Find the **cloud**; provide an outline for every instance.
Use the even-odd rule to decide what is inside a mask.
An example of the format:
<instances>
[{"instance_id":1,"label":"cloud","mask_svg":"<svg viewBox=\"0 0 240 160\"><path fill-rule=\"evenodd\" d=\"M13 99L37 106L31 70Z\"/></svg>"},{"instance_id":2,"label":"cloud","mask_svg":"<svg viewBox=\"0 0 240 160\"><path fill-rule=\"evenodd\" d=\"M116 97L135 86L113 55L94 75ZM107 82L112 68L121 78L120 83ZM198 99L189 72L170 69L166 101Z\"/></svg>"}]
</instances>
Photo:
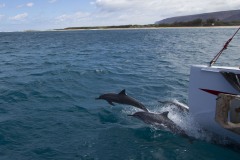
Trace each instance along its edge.
<instances>
[{"instance_id":1,"label":"cloud","mask_svg":"<svg viewBox=\"0 0 240 160\"><path fill-rule=\"evenodd\" d=\"M23 14L19 14L15 16L9 18L12 20L21 21L25 20L28 16L28 13L21 13Z\"/></svg>"},{"instance_id":2,"label":"cloud","mask_svg":"<svg viewBox=\"0 0 240 160\"><path fill-rule=\"evenodd\" d=\"M235 0L227 0L229 1L223 0L219 0L216 2L212 2L208 0L197 1L189 0L147 0L149 1L143 0L117 0L119 1L111 0L94 0L96 1L91 3L95 5L98 9L105 11L117 11L130 10L132 11L137 10L141 10L144 12L156 11L156 10L164 12L167 12L172 11L170 12L179 11L190 11L195 12L195 8L198 11L212 11L221 9L225 8L226 10L239 8L240 4L240 3Z\"/></svg>"},{"instance_id":3,"label":"cloud","mask_svg":"<svg viewBox=\"0 0 240 160\"><path fill-rule=\"evenodd\" d=\"M0 8L4 8L6 6L3 2L1 5L0 3Z\"/></svg>"},{"instance_id":4,"label":"cloud","mask_svg":"<svg viewBox=\"0 0 240 160\"><path fill-rule=\"evenodd\" d=\"M0 13L0 22L5 16L6 15L1 15Z\"/></svg>"},{"instance_id":5,"label":"cloud","mask_svg":"<svg viewBox=\"0 0 240 160\"><path fill-rule=\"evenodd\" d=\"M90 4L95 5L98 11L98 17L102 16L103 17L107 15L111 18L111 16L115 16L115 18L112 17L113 22L116 24L140 24L153 23L156 21L166 18L174 16L178 16L201 13L218 11L240 9L240 1L232 0L219 0L216 2L212 2L208 0L202 0L200 1L192 0L138 0L96 0Z\"/></svg>"},{"instance_id":6,"label":"cloud","mask_svg":"<svg viewBox=\"0 0 240 160\"><path fill-rule=\"evenodd\" d=\"M50 0L47 2L52 3L54 3L58 1L56 0Z\"/></svg>"},{"instance_id":7,"label":"cloud","mask_svg":"<svg viewBox=\"0 0 240 160\"><path fill-rule=\"evenodd\" d=\"M31 7L35 4L31 2L29 3L27 3L26 5L27 7Z\"/></svg>"},{"instance_id":8,"label":"cloud","mask_svg":"<svg viewBox=\"0 0 240 160\"><path fill-rule=\"evenodd\" d=\"M135 3L134 1L136 0L120 0L116 1L112 0L97 0L91 4L95 4L97 7L98 8L103 11L116 11L123 10L133 7L131 6Z\"/></svg>"},{"instance_id":9,"label":"cloud","mask_svg":"<svg viewBox=\"0 0 240 160\"><path fill-rule=\"evenodd\" d=\"M91 26L91 25L94 20L95 23L95 19L93 18L93 14L92 14L88 12L84 12L78 11L80 12L76 12L71 14L64 14L57 17L55 17L54 21L52 21L57 28L73 27L76 26Z\"/></svg>"},{"instance_id":10,"label":"cloud","mask_svg":"<svg viewBox=\"0 0 240 160\"><path fill-rule=\"evenodd\" d=\"M60 16L56 17L56 20L59 22L74 21L78 21L82 19L90 16L90 13L86 12L77 12L73 14L64 14Z\"/></svg>"},{"instance_id":11,"label":"cloud","mask_svg":"<svg viewBox=\"0 0 240 160\"><path fill-rule=\"evenodd\" d=\"M19 5L18 4L17 8L28 7L33 7L34 3L32 2L28 2L30 3Z\"/></svg>"}]
</instances>

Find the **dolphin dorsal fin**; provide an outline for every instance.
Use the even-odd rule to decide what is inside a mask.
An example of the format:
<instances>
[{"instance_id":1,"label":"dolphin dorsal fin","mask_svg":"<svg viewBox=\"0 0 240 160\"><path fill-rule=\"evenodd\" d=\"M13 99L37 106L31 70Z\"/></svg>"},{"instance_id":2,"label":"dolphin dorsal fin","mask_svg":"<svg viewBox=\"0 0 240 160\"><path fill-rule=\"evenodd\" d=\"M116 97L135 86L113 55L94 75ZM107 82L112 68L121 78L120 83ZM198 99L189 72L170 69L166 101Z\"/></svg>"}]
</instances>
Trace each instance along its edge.
<instances>
[{"instance_id":1,"label":"dolphin dorsal fin","mask_svg":"<svg viewBox=\"0 0 240 160\"><path fill-rule=\"evenodd\" d=\"M120 95L126 95L125 90L124 88L119 94Z\"/></svg>"},{"instance_id":2,"label":"dolphin dorsal fin","mask_svg":"<svg viewBox=\"0 0 240 160\"><path fill-rule=\"evenodd\" d=\"M169 111L166 111L160 114L163 116L168 117L168 115Z\"/></svg>"}]
</instances>

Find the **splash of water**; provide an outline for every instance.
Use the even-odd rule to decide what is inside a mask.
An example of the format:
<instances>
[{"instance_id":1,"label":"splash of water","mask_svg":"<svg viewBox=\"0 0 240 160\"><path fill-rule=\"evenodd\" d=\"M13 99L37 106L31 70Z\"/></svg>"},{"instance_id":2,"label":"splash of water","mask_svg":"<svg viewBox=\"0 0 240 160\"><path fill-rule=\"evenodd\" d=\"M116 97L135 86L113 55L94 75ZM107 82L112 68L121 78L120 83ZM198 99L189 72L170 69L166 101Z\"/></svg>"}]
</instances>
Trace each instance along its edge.
<instances>
[{"instance_id":1,"label":"splash of water","mask_svg":"<svg viewBox=\"0 0 240 160\"><path fill-rule=\"evenodd\" d=\"M183 111L179 106L180 105L185 108L188 108L188 106L175 99L168 101L170 103L166 103L162 105L160 105L152 104L152 105L148 107L151 113L162 113L168 111L169 111L168 117L182 129L183 129L188 136L193 138L197 140L200 140L216 144L225 145L231 144L230 141L222 138L216 138L216 135L210 132L203 129L197 122L192 115L187 112ZM142 110L139 109L134 107L124 106L123 107L122 113L126 115L131 115ZM156 138L161 136L161 133L158 132L156 135L155 132L159 130L159 128L153 125L151 125L150 124L151 130Z\"/></svg>"},{"instance_id":2,"label":"splash of water","mask_svg":"<svg viewBox=\"0 0 240 160\"><path fill-rule=\"evenodd\" d=\"M185 112L180 109L179 108L177 105L180 105L185 108L189 108L187 105L182 103L175 99L174 99L170 101L174 102L165 104L157 109L154 110L154 112L159 113L167 111L169 111L169 118L173 121L179 126L191 137L193 137L200 140L210 141L211 139L211 137L209 133L202 128L201 127L188 112Z\"/></svg>"}]
</instances>

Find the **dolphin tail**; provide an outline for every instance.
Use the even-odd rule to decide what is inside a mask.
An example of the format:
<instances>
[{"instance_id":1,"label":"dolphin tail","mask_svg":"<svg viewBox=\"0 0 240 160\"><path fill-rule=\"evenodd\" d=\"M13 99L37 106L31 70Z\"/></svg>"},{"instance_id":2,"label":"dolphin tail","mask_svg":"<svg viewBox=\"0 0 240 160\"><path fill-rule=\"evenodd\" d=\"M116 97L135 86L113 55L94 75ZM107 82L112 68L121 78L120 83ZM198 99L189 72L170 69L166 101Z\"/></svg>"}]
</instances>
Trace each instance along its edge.
<instances>
[{"instance_id":1,"label":"dolphin tail","mask_svg":"<svg viewBox=\"0 0 240 160\"><path fill-rule=\"evenodd\" d=\"M143 110L143 111L148 112L150 111L141 103L137 104L139 105L133 105L136 107Z\"/></svg>"}]
</instances>

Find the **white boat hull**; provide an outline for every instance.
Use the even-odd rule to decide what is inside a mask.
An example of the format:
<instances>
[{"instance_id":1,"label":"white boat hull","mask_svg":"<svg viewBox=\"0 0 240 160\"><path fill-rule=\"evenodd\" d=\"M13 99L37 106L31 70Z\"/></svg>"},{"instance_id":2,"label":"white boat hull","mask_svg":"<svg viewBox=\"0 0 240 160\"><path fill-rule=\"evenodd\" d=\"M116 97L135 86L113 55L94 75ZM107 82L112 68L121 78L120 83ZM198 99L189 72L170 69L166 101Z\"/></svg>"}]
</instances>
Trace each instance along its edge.
<instances>
[{"instance_id":1,"label":"white boat hull","mask_svg":"<svg viewBox=\"0 0 240 160\"><path fill-rule=\"evenodd\" d=\"M239 68L227 67L218 67L198 66L192 66L190 74L189 91L189 112L200 125L204 128L220 135L234 140L240 144L240 135L237 134L222 127L215 121L216 99L218 93L227 93L239 95L239 91L236 90L224 77L220 72L224 71L225 72L231 72L236 74L240 74Z\"/></svg>"}]
</instances>

